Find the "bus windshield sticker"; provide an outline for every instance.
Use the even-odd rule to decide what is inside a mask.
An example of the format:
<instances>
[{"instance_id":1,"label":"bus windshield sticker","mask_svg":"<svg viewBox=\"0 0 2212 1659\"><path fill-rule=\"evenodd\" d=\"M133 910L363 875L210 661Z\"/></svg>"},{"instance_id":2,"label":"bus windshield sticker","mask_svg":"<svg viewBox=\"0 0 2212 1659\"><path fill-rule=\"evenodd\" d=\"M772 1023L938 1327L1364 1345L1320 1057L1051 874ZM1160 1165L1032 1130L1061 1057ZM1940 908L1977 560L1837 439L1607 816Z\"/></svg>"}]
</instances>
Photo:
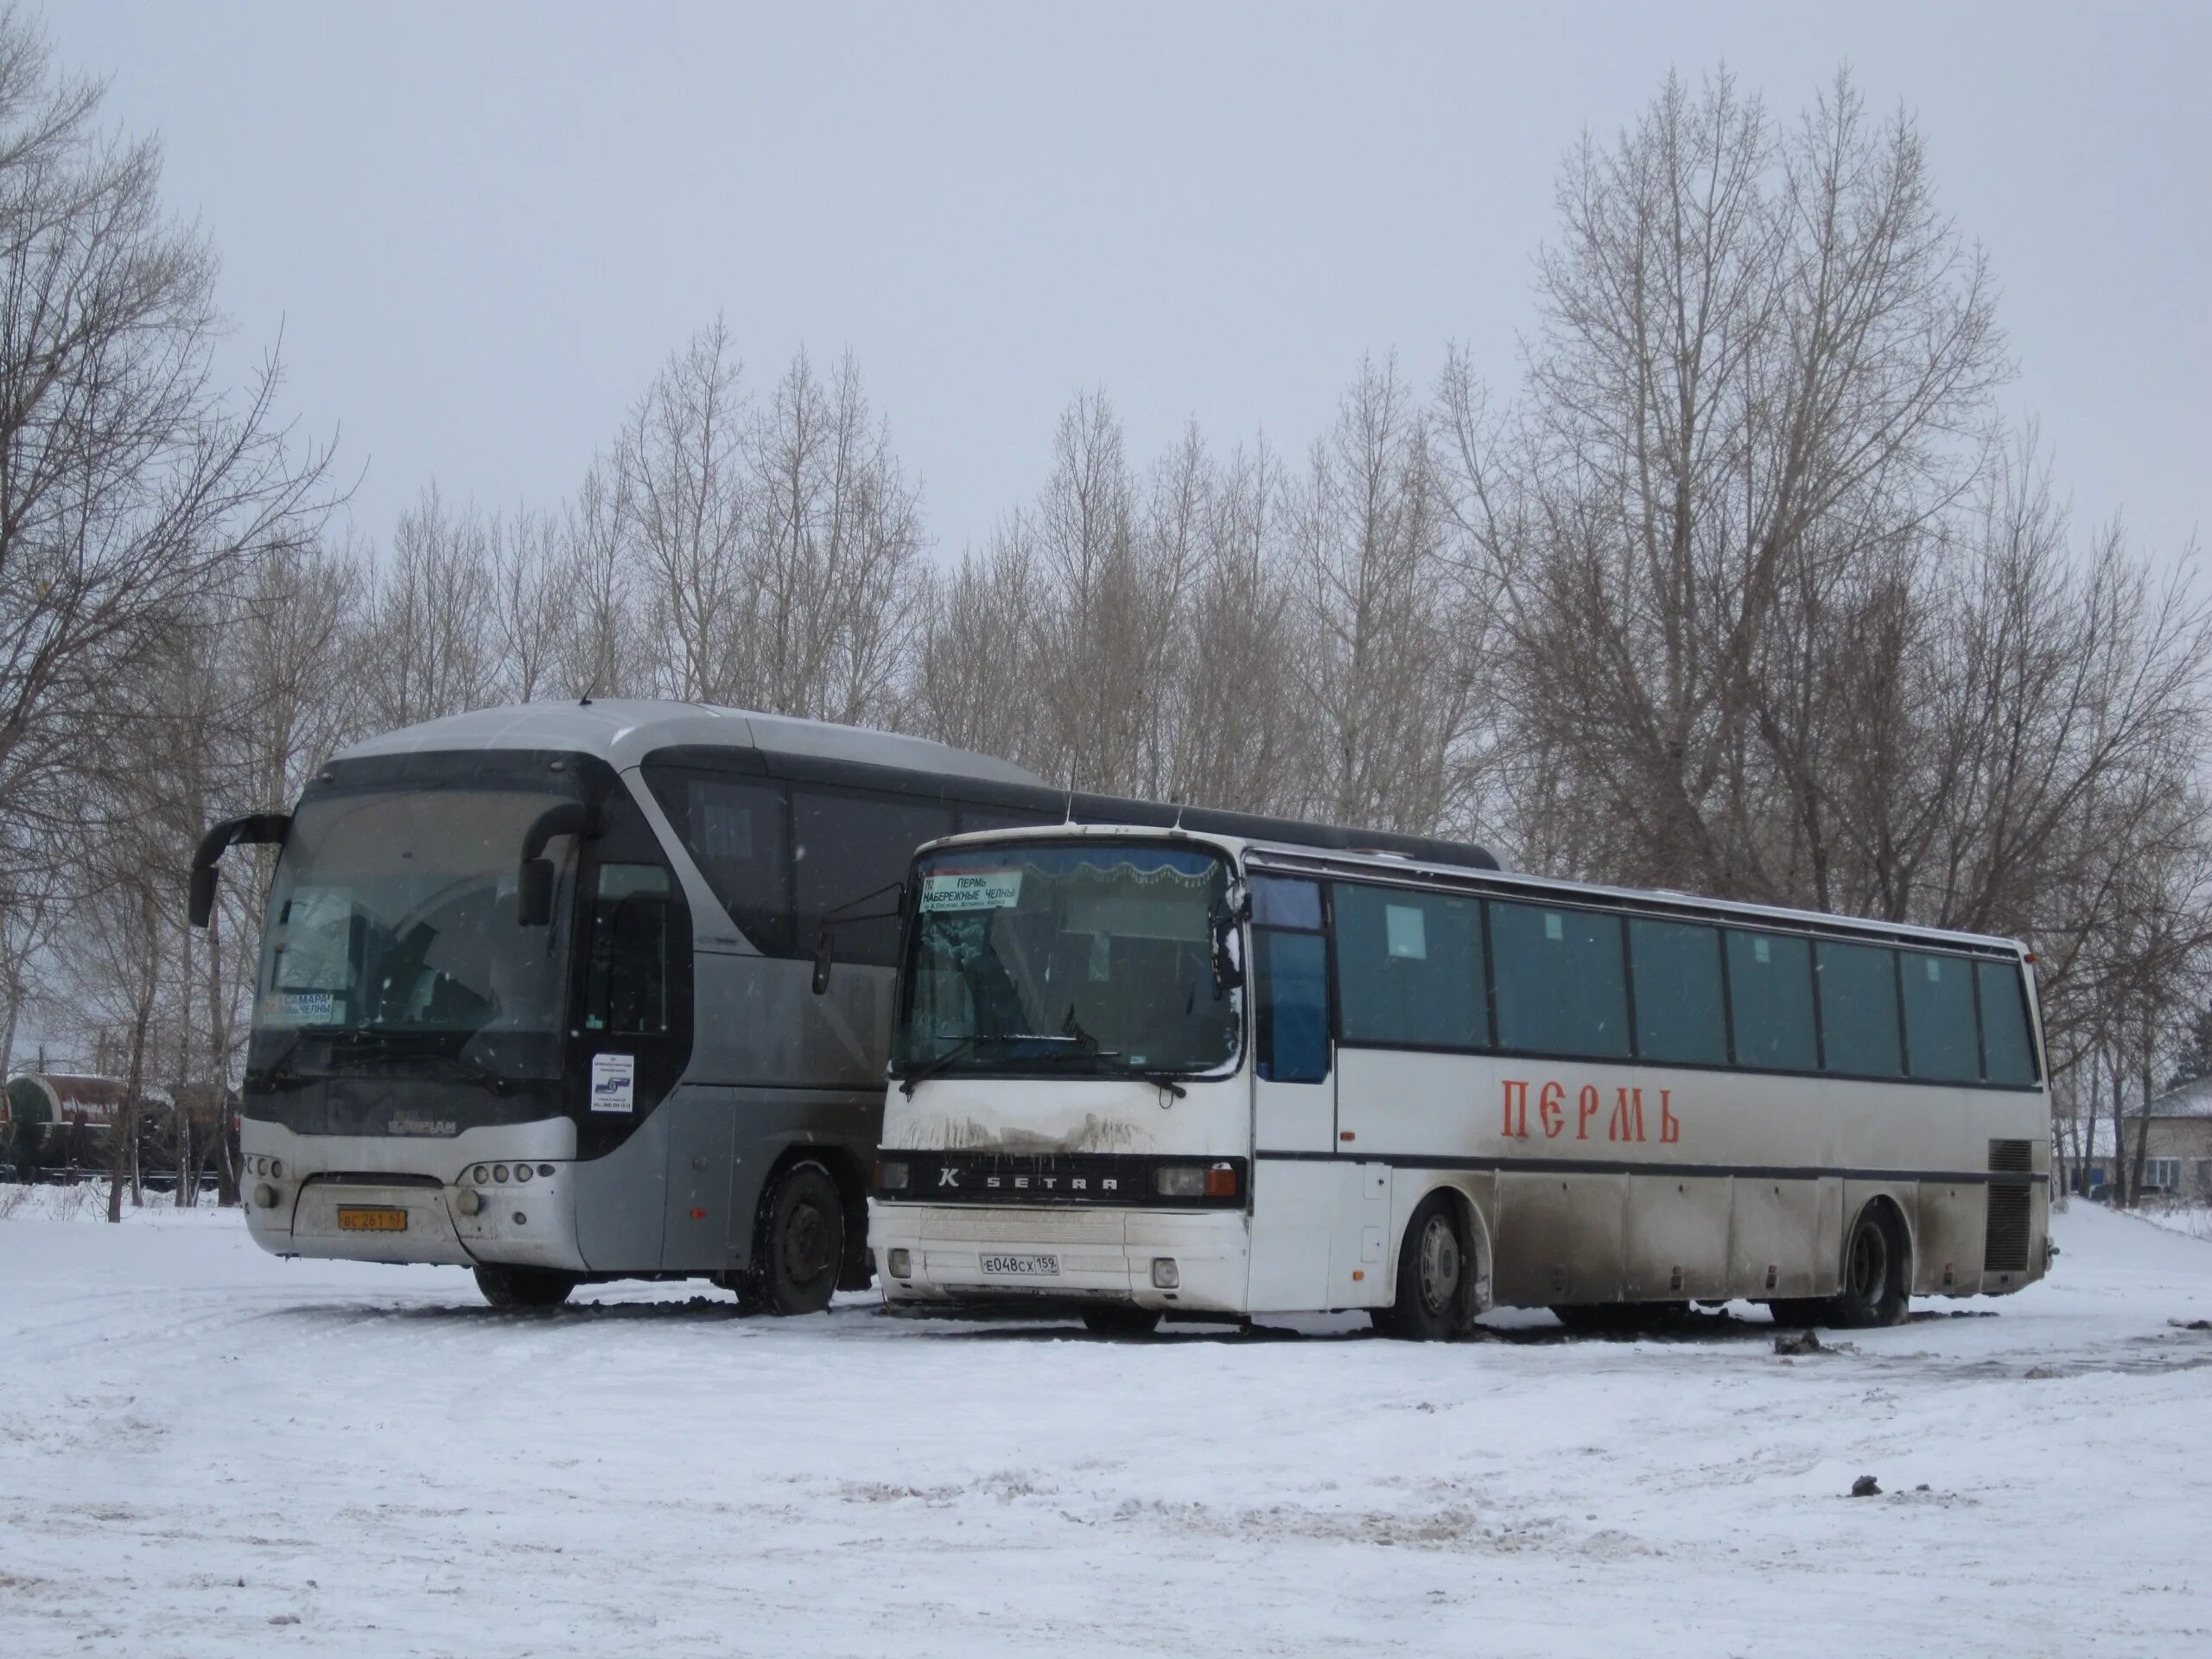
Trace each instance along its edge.
<instances>
[{"instance_id":1,"label":"bus windshield sticker","mask_svg":"<svg viewBox=\"0 0 2212 1659\"><path fill-rule=\"evenodd\" d=\"M590 1097L592 1111L629 1114L634 1111L635 1058L632 1054L598 1054L593 1058Z\"/></svg>"},{"instance_id":2,"label":"bus windshield sticker","mask_svg":"<svg viewBox=\"0 0 2212 1659\"><path fill-rule=\"evenodd\" d=\"M1755 961L1762 964L1770 963L1771 959L1770 945L1769 938L1763 935L1753 935L1752 939Z\"/></svg>"},{"instance_id":3,"label":"bus windshield sticker","mask_svg":"<svg viewBox=\"0 0 2212 1659\"><path fill-rule=\"evenodd\" d=\"M1560 912L1545 912L1544 916L1545 934L1548 941L1564 942L1563 917Z\"/></svg>"},{"instance_id":4,"label":"bus windshield sticker","mask_svg":"<svg viewBox=\"0 0 2212 1659\"><path fill-rule=\"evenodd\" d=\"M1018 870L993 871L925 875L919 908L925 912L969 911L1014 907L1018 904L1023 874Z\"/></svg>"},{"instance_id":5,"label":"bus windshield sticker","mask_svg":"<svg viewBox=\"0 0 2212 1659\"><path fill-rule=\"evenodd\" d=\"M340 1023L340 1015L334 995L330 990L287 990L280 993L283 1016L295 1026L328 1026Z\"/></svg>"},{"instance_id":6,"label":"bus windshield sticker","mask_svg":"<svg viewBox=\"0 0 2212 1659\"><path fill-rule=\"evenodd\" d=\"M1392 958L1426 959L1425 915L1419 906L1385 905L1387 955Z\"/></svg>"}]
</instances>

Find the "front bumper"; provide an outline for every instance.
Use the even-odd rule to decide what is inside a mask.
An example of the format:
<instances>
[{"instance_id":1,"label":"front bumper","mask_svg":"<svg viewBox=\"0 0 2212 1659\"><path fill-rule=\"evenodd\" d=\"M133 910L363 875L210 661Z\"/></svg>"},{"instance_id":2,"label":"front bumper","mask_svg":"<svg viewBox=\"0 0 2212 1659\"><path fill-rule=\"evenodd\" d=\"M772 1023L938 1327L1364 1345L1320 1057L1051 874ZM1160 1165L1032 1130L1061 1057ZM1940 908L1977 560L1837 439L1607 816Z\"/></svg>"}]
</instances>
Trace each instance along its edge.
<instances>
[{"instance_id":1,"label":"front bumper","mask_svg":"<svg viewBox=\"0 0 2212 1659\"><path fill-rule=\"evenodd\" d=\"M550 1123L487 1128L436 1141L296 1135L279 1126L249 1120L241 1141L250 1171L257 1158L275 1158L283 1175L272 1179L248 1173L243 1179L249 1230L260 1247L279 1256L471 1267L481 1263L582 1271L575 1230L573 1128L562 1119ZM353 1208L404 1210L408 1222L401 1231L358 1231L341 1225L340 1211ZM510 1179L475 1182L473 1170L505 1165ZM513 1167L527 1159L533 1166L529 1182L512 1179ZM474 1212L464 1212L465 1192L474 1192ZM258 1202L264 1187L272 1203Z\"/></svg>"},{"instance_id":2,"label":"front bumper","mask_svg":"<svg viewBox=\"0 0 2212 1659\"><path fill-rule=\"evenodd\" d=\"M1001 1207L886 1202L869 1201L869 1244L888 1303L1001 1301L1012 1306L1044 1301L1116 1301L1160 1311L1243 1315L1249 1281L1249 1224L1242 1211L1167 1211L1091 1205ZM1059 1270L1054 1274L1009 1276L984 1272L986 1256L1053 1257ZM1162 1258L1175 1263L1175 1287L1155 1286L1153 1264ZM908 1272L901 1277L891 1271L893 1251L904 1251Z\"/></svg>"}]
</instances>

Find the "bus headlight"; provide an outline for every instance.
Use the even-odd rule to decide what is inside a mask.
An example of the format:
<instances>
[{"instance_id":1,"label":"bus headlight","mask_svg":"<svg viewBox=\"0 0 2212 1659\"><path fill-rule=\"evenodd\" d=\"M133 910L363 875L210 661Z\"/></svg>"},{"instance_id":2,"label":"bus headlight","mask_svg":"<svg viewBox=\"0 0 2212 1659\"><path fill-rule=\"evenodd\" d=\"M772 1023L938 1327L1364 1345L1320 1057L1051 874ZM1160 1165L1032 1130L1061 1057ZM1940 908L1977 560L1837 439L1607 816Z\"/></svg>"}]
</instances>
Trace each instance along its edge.
<instances>
[{"instance_id":1,"label":"bus headlight","mask_svg":"<svg viewBox=\"0 0 2212 1659\"><path fill-rule=\"evenodd\" d=\"M534 1173L531 1166L524 1164L519 1164L514 1166L514 1175L518 1182L526 1182L531 1179Z\"/></svg>"},{"instance_id":2,"label":"bus headlight","mask_svg":"<svg viewBox=\"0 0 2212 1659\"><path fill-rule=\"evenodd\" d=\"M909 1166L902 1160L879 1160L876 1166L876 1185L879 1192L902 1192L908 1189L910 1179Z\"/></svg>"},{"instance_id":3,"label":"bus headlight","mask_svg":"<svg viewBox=\"0 0 2212 1659\"><path fill-rule=\"evenodd\" d=\"M1154 1169L1154 1185L1158 1197L1176 1198L1234 1198L1239 1195L1236 1166L1226 1162L1210 1166L1168 1165Z\"/></svg>"},{"instance_id":4,"label":"bus headlight","mask_svg":"<svg viewBox=\"0 0 2212 1659\"><path fill-rule=\"evenodd\" d=\"M277 1196L274 1189L266 1181L257 1184L253 1195L255 1205L264 1209L274 1209L277 1201Z\"/></svg>"},{"instance_id":5,"label":"bus headlight","mask_svg":"<svg viewBox=\"0 0 2212 1659\"><path fill-rule=\"evenodd\" d=\"M889 1272L893 1277L903 1280L911 1277L911 1258L909 1250L902 1248L893 1248L887 1252L887 1264Z\"/></svg>"},{"instance_id":6,"label":"bus headlight","mask_svg":"<svg viewBox=\"0 0 2212 1659\"><path fill-rule=\"evenodd\" d=\"M481 1195L473 1188L462 1188L455 1197L455 1207L463 1216L474 1216L480 1212L483 1205Z\"/></svg>"}]
</instances>

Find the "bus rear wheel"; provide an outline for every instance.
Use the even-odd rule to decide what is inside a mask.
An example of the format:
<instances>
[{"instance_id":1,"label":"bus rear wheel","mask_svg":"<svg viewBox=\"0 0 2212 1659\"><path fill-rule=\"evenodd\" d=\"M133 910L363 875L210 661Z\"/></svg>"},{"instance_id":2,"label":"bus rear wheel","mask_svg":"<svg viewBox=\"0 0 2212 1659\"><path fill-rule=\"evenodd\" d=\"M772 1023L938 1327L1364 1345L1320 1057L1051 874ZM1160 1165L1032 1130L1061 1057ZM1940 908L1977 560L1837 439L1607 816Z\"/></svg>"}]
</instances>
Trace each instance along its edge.
<instances>
[{"instance_id":1,"label":"bus rear wheel","mask_svg":"<svg viewBox=\"0 0 2212 1659\"><path fill-rule=\"evenodd\" d=\"M1417 1211L1407 1228L1400 1254L1394 1305L1370 1313L1375 1326L1382 1335L1405 1340L1428 1341L1450 1340L1463 1335L1472 1320L1469 1307L1473 1264L1453 1205L1444 1193L1433 1194Z\"/></svg>"},{"instance_id":2,"label":"bus rear wheel","mask_svg":"<svg viewBox=\"0 0 2212 1659\"><path fill-rule=\"evenodd\" d=\"M1906 1317L1909 1303L1904 1243L1897 1225L1885 1205L1872 1204L1862 1210L1853 1225L1845 1255L1842 1288L1827 1305L1827 1322L1843 1327L1874 1327L1900 1324Z\"/></svg>"},{"instance_id":3,"label":"bus rear wheel","mask_svg":"<svg viewBox=\"0 0 2212 1659\"><path fill-rule=\"evenodd\" d=\"M480 1265L474 1268L474 1279L487 1304L499 1308L542 1308L556 1306L566 1301L580 1281L576 1274L555 1270L527 1268Z\"/></svg>"},{"instance_id":4,"label":"bus rear wheel","mask_svg":"<svg viewBox=\"0 0 2212 1659\"><path fill-rule=\"evenodd\" d=\"M741 1306L789 1317L826 1310L836 1287L844 1260L844 1213L836 1182L820 1163L806 1162L792 1166L779 1174L765 1202L750 1295L741 1290Z\"/></svg>"}]
</instances>

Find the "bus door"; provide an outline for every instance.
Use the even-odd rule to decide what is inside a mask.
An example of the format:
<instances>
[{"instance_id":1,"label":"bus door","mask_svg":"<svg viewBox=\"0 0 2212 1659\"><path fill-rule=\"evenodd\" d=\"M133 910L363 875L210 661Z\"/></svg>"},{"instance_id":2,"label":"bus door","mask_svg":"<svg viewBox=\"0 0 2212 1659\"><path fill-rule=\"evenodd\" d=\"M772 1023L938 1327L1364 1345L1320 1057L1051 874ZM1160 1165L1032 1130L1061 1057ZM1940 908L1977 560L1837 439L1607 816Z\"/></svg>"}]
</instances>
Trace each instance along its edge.
<instances>
[{"instance_id":1,"label":"bus door","mask_svg":"<svg viewBox=\"0 0 2212 1659\"><path fill-rule=\"evenodd\" d=\"M1251 992L1254 1012L1251 1268L1248 1304L1252 1311L1306 1309L1329 1306L1332 1221L1338 1208L1338 1188L1349 1169L1337 1160L1337 1084L1331 1032L1327 957L1319 884L1313 882L1256 876L1252 879Z\"/></svg>"}]
</instances>

